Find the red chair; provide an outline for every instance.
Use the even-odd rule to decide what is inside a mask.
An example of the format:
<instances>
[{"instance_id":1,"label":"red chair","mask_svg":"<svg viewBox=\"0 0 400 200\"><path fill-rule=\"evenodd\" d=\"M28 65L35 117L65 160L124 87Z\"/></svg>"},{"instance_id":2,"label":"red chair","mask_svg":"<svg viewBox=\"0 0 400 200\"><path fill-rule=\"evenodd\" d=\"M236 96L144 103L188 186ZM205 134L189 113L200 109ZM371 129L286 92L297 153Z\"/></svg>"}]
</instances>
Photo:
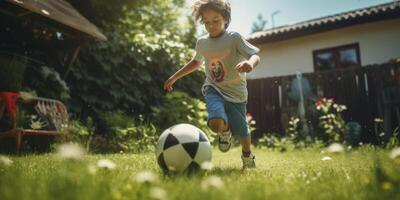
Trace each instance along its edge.
<instances>
[{"instance_id":1,"label":"red chair","mask_svg":"<svg viewBox=\"0 0 400 200\"><path fill-rule=\"evenodd\" d=\"M23 136L46 135L59 135L63 134L68 122L68 113L66 107L61 101L38 97L23 98L20 93L12 92L0 92L0 120L8 115L12 122L12 127L8 130L1 132L0 130L0 138L14 137L16 141L16 151L19 155ZM38 121L31 120L29 127L22 127L18 122L19 108L23 106L32 108L31 109L35 114L31 116L37 116ZM44 121L39 120L44 118Z\"/></svg>"}]
</instances>

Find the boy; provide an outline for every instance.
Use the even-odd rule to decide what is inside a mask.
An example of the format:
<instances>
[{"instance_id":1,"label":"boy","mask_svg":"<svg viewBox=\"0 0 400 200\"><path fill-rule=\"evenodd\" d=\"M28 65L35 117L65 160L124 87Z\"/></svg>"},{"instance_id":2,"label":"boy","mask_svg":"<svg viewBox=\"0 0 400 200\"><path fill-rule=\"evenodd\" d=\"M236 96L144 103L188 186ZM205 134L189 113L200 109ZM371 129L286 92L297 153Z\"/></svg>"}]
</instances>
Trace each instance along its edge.
<instances>
[{"instance_id":1,"label":"boy","mask_svg":"<svg viewBox=\"0 0 400 200\"><path fill-rule=\"evenodd\" d=\"M205 68L206 78L202 88L202 92L205 97L208 113L208 125L212 131L218 133L218 147L223 152L227 152L231 146L232 134L239 139L242 146L242 154L243 168L255 168L255 157L251 151L251 140L246 119L247 87L246 78L246 73L251 72L259 62L258 49L247 42L240 34L226 30L230 22L230 15L231 9L228 0L197 0L194 4L192 14L196 21L200 20L205 25L208 35L198 39L196 46L196 56L167 80L164 85L164 90L171 91L173 85L177 80L199 68L205 62Z\"/></svg>"}]
</instances>

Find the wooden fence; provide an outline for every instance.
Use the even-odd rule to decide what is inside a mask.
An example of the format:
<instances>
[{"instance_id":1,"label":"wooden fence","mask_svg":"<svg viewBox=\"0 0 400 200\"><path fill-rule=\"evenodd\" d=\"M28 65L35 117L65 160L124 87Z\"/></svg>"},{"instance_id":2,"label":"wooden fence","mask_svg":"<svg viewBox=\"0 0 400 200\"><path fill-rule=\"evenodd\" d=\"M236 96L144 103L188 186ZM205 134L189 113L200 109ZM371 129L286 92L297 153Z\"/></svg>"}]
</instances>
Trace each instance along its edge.
<instances>
[{"instance_id":1,"label":"wooden fence","mask_svg":"<svg viewBox=\"0 0 400 200\"><path fill-rule=\"evenodd\" d=\"M386 131L392 130L399 125L400 85L400 61L386 64L327 71L322 72L302 74L302 76L309 81L314 99L321 97L333 98L337 103L346 105L348 109L343 114L344 118L346 122L352 121L357 122L362 126L362 141L368 142L372 142L374 138L376 126L374 120L384 118ZM284 135L291 116L292 117L298 116L298 103L289 98L290 87L292 80L296 78L296 74L292 76L286 76L252 80L248 80L249 99L248 104L248 111L256 122L256 130L253 137L258 138L267 133L273 133ZM306 107L310 107L314 106L312 101L307 101Z\"/></svg>"}]
</instances>

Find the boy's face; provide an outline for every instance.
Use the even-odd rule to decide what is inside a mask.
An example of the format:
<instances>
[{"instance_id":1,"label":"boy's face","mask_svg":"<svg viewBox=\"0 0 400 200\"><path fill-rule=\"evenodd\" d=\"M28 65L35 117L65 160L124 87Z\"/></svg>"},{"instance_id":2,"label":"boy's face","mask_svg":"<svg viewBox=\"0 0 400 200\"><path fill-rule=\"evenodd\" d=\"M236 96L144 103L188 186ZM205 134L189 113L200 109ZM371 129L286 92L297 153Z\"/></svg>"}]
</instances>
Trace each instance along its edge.
<instances>
[{"instance_id":1,"label":"boy's face","mask_svg":"<svg viewBox=\"0 0 400 200\"><path fill-rule=\"evenodd\" d=\"M202 12L202 21L204 24L207 31L210 35L212 37L216 37L220 35L225 29L225 20L221 14L213 10L209 9Z\"/></svg>"}]
</instances>

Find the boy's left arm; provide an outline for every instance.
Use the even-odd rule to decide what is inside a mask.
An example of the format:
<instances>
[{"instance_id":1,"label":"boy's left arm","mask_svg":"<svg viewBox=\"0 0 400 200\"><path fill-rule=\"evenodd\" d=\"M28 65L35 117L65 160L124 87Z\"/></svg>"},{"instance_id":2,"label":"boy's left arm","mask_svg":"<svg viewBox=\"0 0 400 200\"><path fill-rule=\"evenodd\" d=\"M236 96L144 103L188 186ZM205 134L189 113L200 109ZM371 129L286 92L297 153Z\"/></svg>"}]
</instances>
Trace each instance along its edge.
<instances>
[{"instance_id":1,"label":"boy's left arm","mask_svg":"<svg viewBox=\"0 0 400 200\"><path fill-rule=\"evenodd\" d=\"M246 73L250 72L256 67L260 60L259 56L255 54L248 59L248 60L240 62L240 63L235 66L235 69L239 72L241 73L246 72Z\"/></svg>"}]
</instances>

